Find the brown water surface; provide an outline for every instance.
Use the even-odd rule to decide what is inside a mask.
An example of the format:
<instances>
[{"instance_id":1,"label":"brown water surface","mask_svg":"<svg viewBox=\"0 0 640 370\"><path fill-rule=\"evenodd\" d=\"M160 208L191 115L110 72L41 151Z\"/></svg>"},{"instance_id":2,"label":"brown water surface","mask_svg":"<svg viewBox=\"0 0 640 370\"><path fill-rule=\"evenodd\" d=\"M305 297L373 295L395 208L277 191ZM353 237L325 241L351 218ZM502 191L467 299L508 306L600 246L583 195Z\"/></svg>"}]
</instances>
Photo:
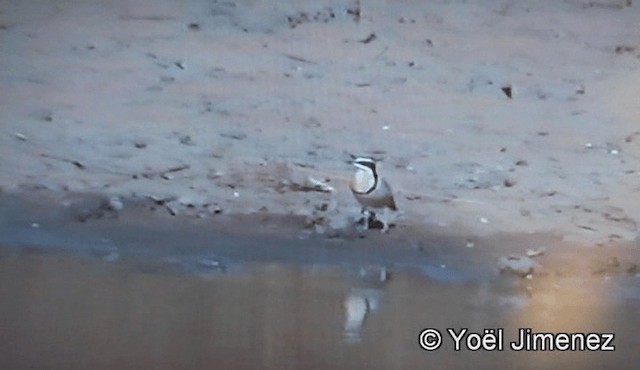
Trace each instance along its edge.
<instances>
[{"instance_id":1,"label":"brown water surface","mask_svg":"<svg viewBox=\"0 0 640 370\"><path fill-rule=\"evenodd\" d=\"M595 249L577 249L540 236L502 236L476 239L474 248L465 247L465 236L411 236L394 229L390 235L368 234L363 238L327 240L321 237L303 237L272 219L251 233L238 233L238 219L227 224L206 220L188 220L123 213L117 217L79 222L68 215L4 199L0 225L0 321L3 343L0 349L0 368L265 368L269 369L354 368L397 369L470 367L479 368L635 368L639 362L640 292L638 276L632 271L637 245ZM532 328L533 332L613 333L615 351L556 351L516 352L509 347L521 328ZM549 249L541 260L549 272L527 279L497 274L496 259L506 251L518 251L544 242ZM446 328L482 333L487 329L503 329L503 351L454 351L454 341ZM425 328L436 328L442 335L441 348L428 352L419 346L419 333ZM595 274L591 264L604 260L605 272ZM619 268L605 264L611 254L618 256Z\"/></svg>"}]
</instances>

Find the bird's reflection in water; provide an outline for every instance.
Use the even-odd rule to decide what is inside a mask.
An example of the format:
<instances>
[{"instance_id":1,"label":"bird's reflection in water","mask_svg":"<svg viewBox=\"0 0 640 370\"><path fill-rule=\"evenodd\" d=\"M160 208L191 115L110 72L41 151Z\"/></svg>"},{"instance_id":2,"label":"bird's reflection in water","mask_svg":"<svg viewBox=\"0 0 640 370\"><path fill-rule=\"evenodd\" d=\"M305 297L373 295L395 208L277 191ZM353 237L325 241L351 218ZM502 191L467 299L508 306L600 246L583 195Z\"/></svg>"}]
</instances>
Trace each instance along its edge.
<instances>
[{"instance_id":1,"label":"bird's reflection in water","mask_svg":"<svg viewBox=\"0 0 640 370\"><path fill-rule=\"evenodd\" d=\"M389 280L390 276L386 267L375 266L377 267L363 267L359 269L358 273L355 277L354 287L351 288L348 295L344 298L345 321L344 326L344 338L347 343L359 343L362 339L361 333L369 315L374 313L379 309L383 293L384 286Z\"/></svg>"}]
</instances>

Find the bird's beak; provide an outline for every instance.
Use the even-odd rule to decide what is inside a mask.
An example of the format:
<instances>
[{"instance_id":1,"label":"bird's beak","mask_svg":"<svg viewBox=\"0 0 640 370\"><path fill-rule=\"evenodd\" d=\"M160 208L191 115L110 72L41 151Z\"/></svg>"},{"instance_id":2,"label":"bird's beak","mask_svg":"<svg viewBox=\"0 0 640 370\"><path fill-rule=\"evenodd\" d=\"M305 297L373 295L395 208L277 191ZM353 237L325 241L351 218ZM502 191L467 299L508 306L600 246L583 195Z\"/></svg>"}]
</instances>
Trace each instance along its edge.
<instances>
[{"instance_id":1,"label":"bird's beak","mask_svg":"<svg viewBox=\"0 0 640 370\"><path fill-rule=\"evenodd\" d=\"M355 165L355 159L358 158L357 156L351 153L344 151L343 153L348 155L349 157L349 159L344 162L351 165Z\"/></svg>"}]
</instances>

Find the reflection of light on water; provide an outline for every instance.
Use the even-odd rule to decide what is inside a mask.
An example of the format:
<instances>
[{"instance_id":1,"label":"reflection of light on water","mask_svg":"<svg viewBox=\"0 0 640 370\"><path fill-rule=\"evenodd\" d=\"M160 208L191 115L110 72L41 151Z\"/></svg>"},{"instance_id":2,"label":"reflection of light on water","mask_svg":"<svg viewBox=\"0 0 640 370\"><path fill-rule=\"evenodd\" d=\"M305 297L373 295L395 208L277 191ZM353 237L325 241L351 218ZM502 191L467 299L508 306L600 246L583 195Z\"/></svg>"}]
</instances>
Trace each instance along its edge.
<instances>
[{"instance_id":1,"label":"reflection of light on water","mask_svg":"<svg viewBox=\"0 0 640 370\"><path fill-rule=\"evenodd\" d=\"M349 343L358 343L362 341L361 334L362 330L370 313L379 310L381 297L383 293L381 289L383 285L389 278L388 270L384 267L379 268L361 268L358 273L359 284L369 286L366 288L352 288L344 301L345 316L344 333L345 340Z\"/></svg>"},{"instance_id":2,"label":"reflection of light on water","mask_svg":"<svg viewBox=\"0 0 640 370\"><path fill-rule=\"evenodd\" d=\"M612 332L614 319L611 315L610 311L614 297L607 280L602 278L590 276L582 276L557 278L547 277L534 278L526 287L530 294L530 298L527 304L513 320L514 336L511 340L516 340L517 328L531 328L532 333L579 333ZM563 351L548 352L543 356L532 357L529 361L535 361L535 366L556 365L571 360L571 367L593 368L593 365L589 357L563 357ZM542 341L537 339L537 345L541 345Z\"/></svg>"},{"instance_id":3,"label":"reflection of light on water","mask_svg":"<svg viewBox=\"0 0 640 370\"><path fill-rule=\"evenodd\" d=\"M345 339L349 342L360 342L361 340L360 332L365 320L369 314L370 308L367 298L357 294L352 293L347 296L344 302L346 319L344 331Z\"/></svg>"},{"instance_id":4,"label":"reflection of light on water","mask_svg":"<svg viewBox=\"0 0 640 370\"><path fill-rule=\"evenodd\" d=\"M171 256L161 259L123 257L113 262L61 255L24 253L0 258L0 286L5 294L0 305L0 325L9 345L0 352L0 367L42 368L65 361L71 368L98 361L97 367L112 368L116 366L161 368L167 364L186 367L255 368L297 369L302 368L351 368L363 362L385 368L468 368L492 369L511 366L534 368L626 368L639 362L637 333L639 308L636 301L628 307L610 306L616 302L605 298L617 287L603 277L555 278L507 281L505 277L493 281L453 283L424 278L420 271L386 270L375 267L337 269L332 266L315 267L309 272L303 267L277 264L241 265L210 254L201 258L190 256ZM516 353L508 347L519 327L531 326L534 331L544 331L547 324L546 331L556 332L568 326L576 331L616 332L616 352L607 357L601 353L536 352ZM462 329L481 333L484 328L504 328L505 350L500 353L443 350L427 353L418 348L418 331L425 327ZM522 284L532 284L532 296L518 295L527 305L521 308L510 294ZM598 323L583 323L598 312L620 314L612 320ZM215 278L202 279L204 272L213 277L220 265L231 269ZM581 328L564 323L573 315L581 318ZM591 291L600 298L595 308L581 306L595 304L588 299ZM29 348L30 357L25 356L23 348ZM68 352L68 346L82 350ZM627 284L630 290L638 285Z\"/></svg>"},{"instance_id":5,"label":"reflection of light on water","mask_svg":"<svg viewBox=\"0 0 640 370\"><path fill-rule=\"evenodd\" d=\"M361 332L364 325L369 314L376 311L379 307L380 296L383 291L376 289L353 289L344 301L345 313L346 318L345 319L344 334L346 341L352 343L361 341Z\"/></svg>"},{"instance_id":6,"label":"reflection of light on water","mask_svg":"<svg viewBox=\"0 0 640 370\"><path fill-rule=\"evenodd\" d=\"M543 278L538 281L534 281L530 289L531 295L531 301L522 312L520 321L534 327L573 330L587 329L602 322L605 307L611 299L606 288L606 280L590 277L558 280L551 278Z\"/></svg>"}]
</instances>

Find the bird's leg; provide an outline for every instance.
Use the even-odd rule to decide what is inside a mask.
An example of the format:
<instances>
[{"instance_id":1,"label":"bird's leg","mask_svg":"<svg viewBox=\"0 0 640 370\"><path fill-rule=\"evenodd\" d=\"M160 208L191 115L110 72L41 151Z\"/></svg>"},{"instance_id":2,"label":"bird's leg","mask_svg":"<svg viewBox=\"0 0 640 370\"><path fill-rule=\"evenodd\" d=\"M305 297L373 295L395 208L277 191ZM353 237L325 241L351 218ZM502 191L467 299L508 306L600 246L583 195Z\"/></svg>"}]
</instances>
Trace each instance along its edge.
<instances>
[{"instance_id":1,"label":"bird's leg","mask_svg":"<svg viewBox=\"0 0 640 370\"><path fill-rule=\"evenodd\" d=\"M362 211L364 222L364 230L368 230L370 227L371 212L365 208L363 208Z\"/></svg>"},{"instance_id":2,"label":"bird's leg","mask_svg":"<svg viewBox=\"0 0 640 370\"><path fill-rule=\"evenodd\" d=\"M370 220L370 213L364 206L361 210L361 218L355 223L360 226L362 226L358 228L361 233L369 229L370 227L369 218Z\"/></svg>"},{"instance_id":3,"label":"bird's leg","mask_svg":"<svg viewBox=\"0 0 640 370\"><path fill-rule=\"evenodd\" d=\"M368 229L377 228L378 228L380 222L375 212L367 210L366 217L366 221L368 228Z\"/></svg>"},{"instance_id":4,"label":"bird's leg","mask_svg":"<svg viewBox=\"0 0 640 370\"><path fill-rule=\"evenodd\" d=\"M381 232L383 233L387 233L389 232L389 228L393 225L394 221L395 221L396 213L388 209L383 209L377 217L376 219L381 225Z\"/></svg>"},{"instance_id":5,"label":"bird's leg","mask_svg":"<svg viewBox=\"0 0 640 370\"><path fill-rule=\"evenodd\" d=\"M389 225L387 221L385 220L381 220L379 221L383 224L382 225L381 233L388 233L389 231Z\"/></svg>"}]
</instances>

